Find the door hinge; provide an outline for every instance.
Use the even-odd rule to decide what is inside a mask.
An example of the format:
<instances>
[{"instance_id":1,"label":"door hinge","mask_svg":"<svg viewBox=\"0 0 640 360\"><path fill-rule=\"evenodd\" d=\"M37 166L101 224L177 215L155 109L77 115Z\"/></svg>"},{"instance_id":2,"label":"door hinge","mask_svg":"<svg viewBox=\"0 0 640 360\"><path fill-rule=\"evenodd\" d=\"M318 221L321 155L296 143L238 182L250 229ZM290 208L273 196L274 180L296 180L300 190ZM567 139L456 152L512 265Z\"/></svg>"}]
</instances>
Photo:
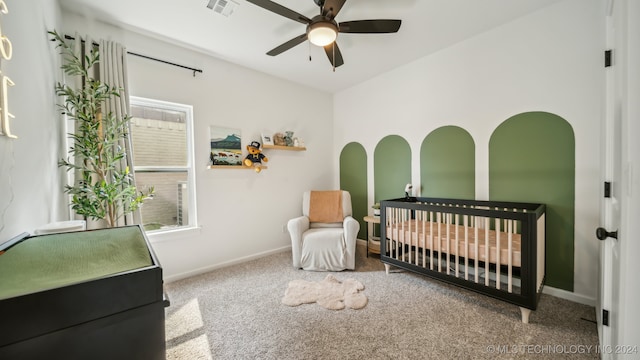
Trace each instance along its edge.
<instances>
[{"instance_id":1,"label":"door hinge","mask_svg":"<svg viewBox=\"0 0 640 360\"><path fill-rule=\"evenodd\" d=\"M605 58L604 56L605 63L605 67L609 67L612 66L612 50L608 49L610 50L605 50Z\"/></svg>"},{"instance_id":2,"label":"door hinge","mask_svg":"<svg viewBox=\"0 0 640 360\"><path fill-rule=\"evenodd\" d=\"M611 196L611 182L604 182L604 197L606 198L610 198Z\"/></svg>"},{"instance_id":3,"label":"door hinge","mask_svg":"<svg viewBox=\"0 0 640 360\"><path fill-rule=\"evenodd\" d=\"M609 326L609 311L604 309L602 311L602 324L605 326Z\"/></svg>"}]
</instances>

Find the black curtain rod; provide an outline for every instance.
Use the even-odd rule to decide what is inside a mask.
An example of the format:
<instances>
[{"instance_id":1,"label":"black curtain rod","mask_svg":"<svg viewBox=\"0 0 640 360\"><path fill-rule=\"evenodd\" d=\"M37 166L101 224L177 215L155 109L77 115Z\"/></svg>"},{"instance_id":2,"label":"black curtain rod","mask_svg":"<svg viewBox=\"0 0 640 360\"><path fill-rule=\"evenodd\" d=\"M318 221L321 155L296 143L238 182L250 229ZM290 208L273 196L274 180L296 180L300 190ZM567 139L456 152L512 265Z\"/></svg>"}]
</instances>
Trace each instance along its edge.
<instances>
[{"instance_id":1,"label":"black curtain rod","mask_svg":"<svg viewBox=\"0 0 640 360\"><path fill-rule=\"evenodd\" d=\"M196 76L196 72L201 73L203 73L203 70L190 67L183 65L178 64L164 60L132 52L128 51L127 50L127 54L136 56L155 61L182 68L187 69L193 71L193 76L195 77ZM75 40L75 38L69 35L64 35L65 39L71 40ZM94 46L98 46L100 45L94 42L93 43ZM85 42L85 39L80 41Z\"/></svg>"}]
</instances>

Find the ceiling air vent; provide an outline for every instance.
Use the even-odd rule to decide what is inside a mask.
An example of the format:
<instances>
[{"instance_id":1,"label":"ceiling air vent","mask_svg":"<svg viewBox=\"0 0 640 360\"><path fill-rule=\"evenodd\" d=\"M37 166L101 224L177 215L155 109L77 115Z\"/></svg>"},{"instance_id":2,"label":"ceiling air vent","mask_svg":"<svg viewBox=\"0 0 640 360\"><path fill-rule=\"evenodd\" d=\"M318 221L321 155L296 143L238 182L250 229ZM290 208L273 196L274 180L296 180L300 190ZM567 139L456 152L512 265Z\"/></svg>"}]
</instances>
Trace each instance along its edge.
<instances>
[{"instance_id":1,"label":"ceiling air vent","mask_svg":"<svg viewBox=\"0 0 640 360\"><path fill-rule=\"evenodd\" d=\"M220 14L226 17L228 17L233 13L235 9L238 5L238 3L232 0L209 0L207 7L212 10L216 13Z\"/></svg>"}]
</instances>

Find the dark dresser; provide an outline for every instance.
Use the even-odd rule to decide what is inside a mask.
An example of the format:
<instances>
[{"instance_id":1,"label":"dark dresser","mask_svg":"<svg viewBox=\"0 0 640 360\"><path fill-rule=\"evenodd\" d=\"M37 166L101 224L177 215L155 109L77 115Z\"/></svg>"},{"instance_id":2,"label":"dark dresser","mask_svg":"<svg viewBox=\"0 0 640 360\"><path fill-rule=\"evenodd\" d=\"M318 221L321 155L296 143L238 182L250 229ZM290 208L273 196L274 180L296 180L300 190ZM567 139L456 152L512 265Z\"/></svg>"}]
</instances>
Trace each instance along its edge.
<instances>
[{"instance_id":1,"label":"dark dresser","mask_svg":"<svg viewBox=\"0 0 640 360\"><path fill-rule=\"evenodd\" d=\"M165 307L170 305L163 292L162 269L141 226L126 226L117 228L33 236L25 235L18 239L12 239L14 244L0 256L0 359L165 359Z\"/></svg>"}]
</instances>

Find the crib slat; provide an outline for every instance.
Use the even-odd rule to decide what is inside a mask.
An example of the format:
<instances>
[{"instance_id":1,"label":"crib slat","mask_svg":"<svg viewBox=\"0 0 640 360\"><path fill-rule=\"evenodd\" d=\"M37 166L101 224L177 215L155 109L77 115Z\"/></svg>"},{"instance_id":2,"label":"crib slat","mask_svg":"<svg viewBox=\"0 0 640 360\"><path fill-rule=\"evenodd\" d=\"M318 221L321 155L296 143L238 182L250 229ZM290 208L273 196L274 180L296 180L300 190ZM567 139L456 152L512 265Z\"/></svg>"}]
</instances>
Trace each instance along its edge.
<instances>
[{"instance_id":1,"label":"crib slat","mask_svg":"<svg viewBox=\"0 0 640 360\"><path fill-rule=\"evenodd\" d=\"M413 236L411 223L412 219L411 212L410 210L407 210L405 215L407 218L407 238L408 236L407 243L408 243L406 248L405 248L407 252L407 256L405 257L405 261L409 262L407 263L412 263L412 254Z\"/></svg>"},{"instance_id":2,"label":"crib slat","mask_svg":"<svg viewBox=\"0 0 640 360\"><path fill-rule=\"evenodd\" d=\"M420 253L419 249L420 247L420 243L419 245L420 240L418 237L418 211L416 211L416 216L415 220L416 224L416 246L414 252L414 253L416 257L415 264L418 265L418 260L419 262L418 256Z\"/></svg>"},{"instance_id":3,"label":"crib slat","mask_svg":"<svg viewBox=\"0 0 640 360\"><path fill-rule=\"evenodd\" d=\"M406 261L405 255L406 251L406 245L408 240L407 237L407 227L408 227L406 214L407 210L408 209L404 208L401 211L402 226L403 232L403 241L401 245L402 245L400 251L401 253L400 258L402 261Z\"/></svg>"},{"instance_id":4,"label":"crib slat","mask_svg":"<svg viewBox=\"0 0 640 360\"><path fill-rule=\"evenodd\" d=\"M390 222L390 210L388 207L384 209L385 213L385 223L380 225L381 227L385 225L385 229L390 229L392 233L386 235L386 237L384 240L381 235L381 237L380 241L385 241L385 254L383 255L388 255L389 247L389 243L387 239L386 238L391 238L393 237L393 233L389 226Z\"/></svg>"},{"instance_id":5,"label":"crib slat","mask_svg":"<svg viewBox=\"0 0 640 360\"><path fill-rule=\"evenodd\" d=\"M489 232L490 222L488 217L485 217L485 228L484 226L485 232L485 286L489 286L490 277L489 258L489 250L490 246L489 239Z\"/></svg>"},{"instance_id":6,"label":"crib slat","mask_svg":"<svg viewBox=\"0 0 640 360\"><path fill-rule=\"evenodd\" d=\"M388 208L389 211L387 215L388 217L389 225L391 228L391 234L396 234L395 229L396 231L396 223L394 213L395 215L395 209L390 207L391 208ZM386 255L392 257L393 251L393 245L395 242L392 236L389 241L389 249Z\"/></svg>"},{"instance_id":7,"label":"crib slat","mask_svg":"<svg viewBox=\"0 0 640 360\"><path fill-rule=\"evenodd\" d=\"M401 222L402 236L401 240L403 241L399 244L398 253L399 259L402 260L402 256L404 249L404 245L406 240L405 237L406 237L405 230L405 209L401 208L399 212L399 218Z\"/></svg>"},{"instance_id":8,"label":"crib slat","mask_svg":"<svg viewBox=\"0 0 640 360\"><path fill-rule=\"evenodd\" d=\"M408 209L404 209L403 218L404 222L406 225L406 230L405 241L403 245L403 255L402 260L410 263L411 259L410 254L408 260L407 257L407 251L411 252L410 251L411 236L410 232L411 228L410 223L410 218L408 215L409 211Z\"/></svg>"},{"instance_id":9,"label":"crib slat","mask_svg":"<svg viewBox=\"0 0 640 360\"><path fill-rule=\"evenodd\" d=\"M391 252L390 252L389 256L395 256L396 249L399 238L399 227L397 215L397 208L393 208L392 211L393 221L393 225L396 236L395 240L392 243L390 248Z\"/></svg>"},{"instance_id":10,"label":"crib slat","mask_svg":"<svg viewBox=\"0 0 640 360\"><path fill-rule=\"evenodd\" d=\"M411 211L409 210L407 216L408 214L408 220L409 228L408 230L410 235L408 251L408 262L412 264L412 251L415 252L415 251L411 249L415 249L413 246L413 233L410 225L411 225L412 216L411 215ZM417 230L416 228L416 232L417 234Z\"/></svg>"},{"instance_id":11,"label":"crib slat","mask_svg":"<svg viewBox=\"0 0 640 360\"><path fill-rule=\"evenodd\" d=\"M474 221L473 220L474 224L475 246L475 258L476 256L475 265L475 283L479 283L479 261L480 257L479 252L479 237L478 218L475 216L473 217Z\"/></svg>"},{"instance_id":12,"label":"crib slat","mask_svg":"<svg viewBox=\"0 0 640 360\"><path fill-rule=\"evenodd\" d=\"M405 234L405 228L404 209L400 209L399 212L399 219L401 223L401 228L402 234L401 241L398 245L398 249L397 254L398 259L402 259L402 253L404 248Z\"/></svg>"},{"instance_id":13,"label":"crib slat","mask_svg":"<svg viewBox=\"0 0 640 360\"><path fill-rule=\"evenodd\" d=\"M384 224L380 224L382 230L382 226L385 226L385 230L390 229L389 224L390 219L389 212L389 208L387 207L388 208L384 208L385 214L385 222ZM384 240L381 235L380 241L385 241L385 245L384 250L385 248L385 253L380 255L387 255L388 249L388 242L387 238L392 238L393 236L393 232L389 233L391 234L387 233ZM381 245L382 247L382 242Z\"/></svg>"},{"instance_id":14,"label":"crib slat","mask_svg":"<svg viewBox=\"0 0 640 360\"><path fill-rule=\"evenodd\" d=\"M387 214L387 226L390 228L390 232L391 236L389 236L388 245L385 250L386 250L386 254L384 255L391 256L393 243L394 225L393 212L393 208L389 207L388 206L386 216Z\"/></svg>"},{"instance_id":15,"label":"crib slat","mask_svg":"<svg viewBox=\"0 0 640 360\"><path fill-rule=\"evenodd\" d=\"M446 269L447 275L450 275L450 268L451 268L449 259L450 253L450 235L451 217L451 213L447 213L445 214L446 236L446 248L445 259Z\"/></svg>"},{"instance_id":16,"label":"crib slat","mask_svg":"<svg viewBox=\"0 0 640 360\"><path fill-rule=\"evenodd\" d=\"M396 260L399 260L400 246L403 235L403 227L404 225L401 218L401 209L397 208L396 210L397 212L396 217L397 215L397 220L399 224L398 233L398 240L396 243L395 254Z\"/></svg>"},{"instance_id":17,"label":"crib slat","mask_svg":"<svg viewBox=\"0 0 640 360\"><path fill-rule=\"evenodd\" d=\"M410 232L411 230L410 222L411 218L409 209L405 209L404 213L405 223L407 224L406 235L406 240L404 245L403 248L404 253L403 260L408 262L411 263L411 249L412 237Z\"/></svg>"},{"instance_id":18,"label":"crib slat","mask_svg":"<svg viewBox=\"0 0 640 360\"><path fill-rule=\"evenodd\" d=\"M438 263L438 272L441 272L442 250L441 247L441 241L442 237L441 232L441 223L442 217L440 212L438 212L437 215L437 237Z\"/></svg>"},{"instance_id":19,"label":"crib slat","mask_svg":"<svg viewBox=\"0 0 640 360\"><path fill-rule=\"evenodd\" d=\"M394 228L395 220L393 216L393 208L388 208L387 211L387 217L388 225L391 229L391 234L394 234ZM386 250L386 254L387 256L391 256L392 252L392 247L394 242L393 239L392 241L393 237L392 235L389 240L389 245Z\"/></svg>"},{"instance_id":20,"label":"crib slat","mask_svg":"<svg viewBox=\"0 0 640 360\"><path fill-rule=\"evenodd\" d=\"M501 278L500 277L500 250L501 252L500 245L500 233L501 223L499 218L495 218L496 228L495 230L496 234L496 289L500 289Z\"/></svg>"},{"instance_id":21,"label":"crib slat","mask_svg":"<svg viewBox=\"0 0 640 360\"><path fill-rule=\"evenodd\" d=\"M433 263L434 259L433 254L435 248L434 247L434 237L433 226L434 222L433 220L434 216L434 212L430 212L430 229L429 234L430 262L430 270L433 270Z\"/></svg>"},{"instance_id":22,"label":"crib slat","mask_svg":"<svg viewBox=\"0 0 640 360\"><path fill-rule=\"evenodd\" d=\"M389 207L388 209L387 207L387 216L388 226L392 229L390 230L392 235L389 240L389 245L387 251L387 256L391 256L392 252L393 241L393 237L395 226L395 220L393 216L393 208Z\"/></svg>"},{"instance_id":23,"label":"crib slat","mask_svg":"<svg viewBox=\"0 0 640 360\"><path fill-rule=\"evenodd\" d=\"M398 245L400 238L400 233L399 222L400 220L398 214L399 214L399 210L398 208L394 208L394 226L396 231L397 237L393 244L393 251L391 255L395 255L396 259L398 258Z\"/></svg>"},{"instance_id":24,"label":"crib slat","mask_svg":"<svg viewBox=\"0 0 640 360\"><path fill-rule=\"evenodd\" d=\"M507 234L508 232L508 268L507 272L508 272L507 276L508 282L508 292L511 293L512 291L512 260L513 256L512 251L512 244L513 238L512 234L513 228L513 221L515 220L509 220L508 223Z\"/></svg>"},{"instance_id":25,"label":"crib slat","mask_svg":"<svg viewBox=\"0 0 640 360\"><path fill-rule=\"evenodd\" d=\"M455 216L455 250L456 256L455 254L455 259L456 263L455 270L456 273L455 276L458 277L459 271L459 242L459 226L458 228L459 220L459 216L457 213Z\"/></svg>"},{"instance_id":26,"label":"crib slat","mask_svg":"<svg viewBox=\"0 0 640 360\"><path fill-rule=\"evenodd\" d=\"M423 265L422 263L423 268L426 268L426 243L427 239L426 226L426 222L427 212L425 211L421 211L422 223L422 232L423 236L422 241L422 255Z\"/></svg>"},{"instance_id":27,"label":"crib slat","mask_svg":"<svg viewBox=\"0 0 640 360\"><path fill-rule=\"evenodd\" d=\"M468 266L469 264L469 256L468 252L469 242L468 234L469 236L468 227L468 215L464 215L463 218L464 227L465 247L465 254L464 252L465 260L465 280L468 280L469 270Z\"/></svg>"},{"instance_id":28,"label":"crib slat","mask_svg":"<svg viewBox=\"0 0 640 360\"><path fill-rule=\"evenodd\" d=\"M405 261L405 256L406 250L405 252L407 242L407 238L406 234L407 234L405 227L407 223L407 209L403 207L401 216L402 220L402 230L403 238L402 245L400 251L401 252L400 259L404 261Z\"/></svg>"},{"instance_id":29,"label":"crib slat","mask_svg":"<svg viewBox=\"0 0 640 360\"><path fill-rule=\"evenodd\" d=\"M401 255L403 247L404 241L404 213L403 209L399 209L398 215L398 219L400 222L400 224L402 236L400 239L401 241L397 243L397 248L396 255L397 259L401 259Z\"/></svg>"},{"instance_id":30,"label":"crib slat","mask_svg":"<svg viewBox=\"0 0 640 360\"><path fill-rule=\"evenodd\" d=\"M405 257L402 258L410 264L412 260L411 251L413 241L413 237L411 233L411 212L409 209L405 209L405 215L407 226L407 245L405 246L406 254L405 252Z\"/></svg>"}]
</instances>

